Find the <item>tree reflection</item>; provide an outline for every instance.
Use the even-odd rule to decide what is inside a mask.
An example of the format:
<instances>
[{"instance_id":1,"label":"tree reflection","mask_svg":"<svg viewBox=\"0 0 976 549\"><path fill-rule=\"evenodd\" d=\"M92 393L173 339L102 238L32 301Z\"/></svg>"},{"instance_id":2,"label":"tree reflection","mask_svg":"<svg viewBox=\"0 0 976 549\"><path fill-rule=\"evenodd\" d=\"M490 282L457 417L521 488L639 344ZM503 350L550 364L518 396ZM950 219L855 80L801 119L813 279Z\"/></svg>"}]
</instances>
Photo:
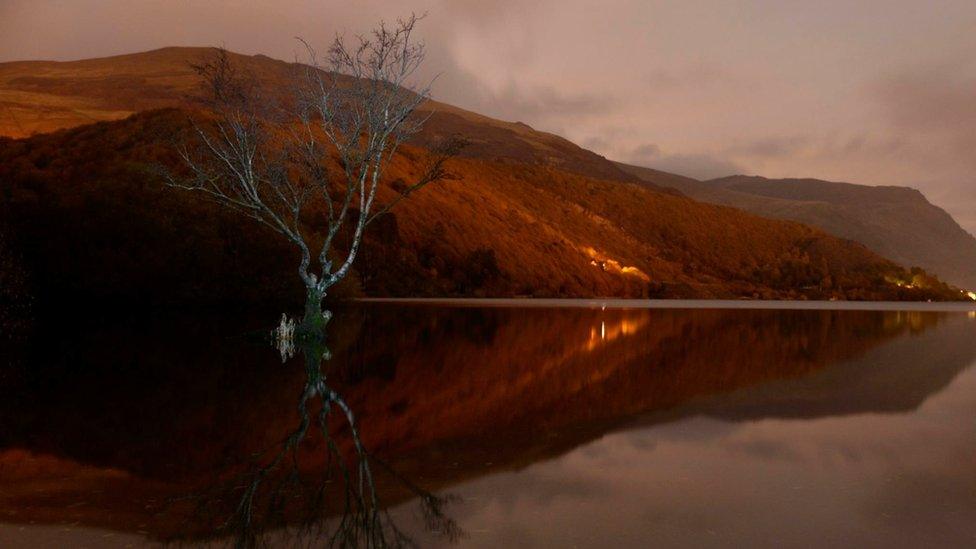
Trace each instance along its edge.
<instances>
[{"instance_id":1,"label":"tree reflection","mask_svg":"<svg viewBox=\"0 0 976 549\"><path fill-rule=\"evenodd\" d=\"M360 305L342 308L328 326L331 360L324 340L309 343L294 333L286 364L238 336L269 318L178 316L144 326L123 317L97 324L90 319L20 352L25 366L0 381L0 517L17 524L66 523L143 534L153 540L287 546L304 544L281 538L301 534L308 545L372 543L365 531L385 519L381 508L395 507L399 525L419 540L428 538L413 515L418 494L435 531L451 536L453 523L442 524L446 501L428 495L408 480L434 491L453 490L473 480L554 458L616 430L665 423L702 415L729 421L911 412L947 386L976 356L973 323L963 314L880 311L836 311L451 308ZM384 544L403 544L386 525ZM268 330L260 330L260 345L267 345Z\"/></svg>"},{"instance_id":2,"label":"tree reflection","mask_svg":"<svg viewBox=\"0 0 976 549\"><path fill-rule=\"evenodd\" d=\"M386 462L371 454L363 444L353 411L342 396L329 385L324 365L332 358L324 335L296 334L288 329L290 322L284 316L281 325L272 332L272 338L284 361L296 352L302 354L305 371L305 382L297 404L299 422L273 450L254 457L241 473L202 494L194 496L198 517L210 513L207 521L216 537L231 540L235 547L253 547L285 543L291 545L323 545L331 547L395 547L414 546L414 541L398 527L380 499L374 467L418 498L425 529L451 542L459 540L464 534L445 508L456 499L434 495L399 474Z\"/></svg>"}]
</instances>

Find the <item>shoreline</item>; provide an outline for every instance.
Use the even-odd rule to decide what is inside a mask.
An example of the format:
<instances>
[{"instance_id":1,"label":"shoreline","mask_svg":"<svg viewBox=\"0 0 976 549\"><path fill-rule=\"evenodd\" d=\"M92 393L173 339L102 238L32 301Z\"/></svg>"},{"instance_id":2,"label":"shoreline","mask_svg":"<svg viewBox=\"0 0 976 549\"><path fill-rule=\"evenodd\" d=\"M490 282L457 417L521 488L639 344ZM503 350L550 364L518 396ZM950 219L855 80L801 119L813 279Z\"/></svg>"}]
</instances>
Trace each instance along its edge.
<instances>
[{"instance_id":1,"label":"shoreline","mask_svg":"<svg viewBox=\"0 0 976 549\"><path fill-rule=\"evenodd\" d=\"M976 301L964 302L913 302L877 301L750 300L623 299L619 298L598 299L550 298L372 298L349 299L350 303L406 305L423 305L465 307L533 308L602 308L625 309L706 309L781 310L820 310L942 312L976 312Z\"/></svg>"}]
</instances>

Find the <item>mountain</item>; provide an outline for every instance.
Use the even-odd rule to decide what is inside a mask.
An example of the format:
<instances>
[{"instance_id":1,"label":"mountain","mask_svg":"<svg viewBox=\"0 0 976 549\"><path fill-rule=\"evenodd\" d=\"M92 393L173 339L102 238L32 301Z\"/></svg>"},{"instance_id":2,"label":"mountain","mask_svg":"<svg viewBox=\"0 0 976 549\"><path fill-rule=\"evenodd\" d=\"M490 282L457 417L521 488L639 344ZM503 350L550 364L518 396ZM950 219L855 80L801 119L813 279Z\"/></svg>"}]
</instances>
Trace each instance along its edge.
<instances>
[{"instance_id":1,"label":"mountain","mask_svg":"<svg viewBox=\"0 0 976 549\"><path fill-rule=\"evenodd\" d=\"M184 107L201 93L201 82L189 64L205 61L214 55L214 48L168 47L148 52L68 62L34 61L0 63L0 135L18 138L102 121L119 120L141 111L169 107ZM430 116L416 142L420 147L443 135L462 134L468 143L464 152L466 156L521 163L533 163L551 165L575 173L608 180L637 181L636 177L623 171L614 163L559 136L534 130L523 123L500 121L436 101L429 101L421 107L422 113ZM236 68L272 88L287 90L302 65L277 60L261 55L249 56L230 54Z\"/></svg>"},{"instance_id":2,"label":"mountain","mask_svg":"<svg viewBox=\"0 0 976 549\"><path fill-rule=\"evenodd\" d=\"M651 169L617 164L624 170L654 185L674 188L697 200L739 208L761 216L795 221L820 228L831 234L857 241L875 252L904 266L920 266L953 284L965 288L976 288L976 239L966 231L944 210L932 204L917 190L905 187L887 186L869 186L809 179L768 179L763 177L738 175L707 181L700 181Z\"/></svg>"},{"instance_id":3,"label":"mountain","mask_svg":"<svg viewBox=\"0 0 976 549\"><path fill-rule=\"evenodd\" d=\"M700 297L891 299L956 299L960 294L930 277L911 273L859 245L797 223L762 218L739 210L707 204L641 182L615 164L560 137L431 101L422 107L431 115L423 133L397 156L387 170L380 200L390 200L396 180L408 180L424 160L424 146L441 135L459 133L472 144L449 168L458 178L418 192L375 228L366 243L354 277L349 277L339 295L402 295ZM51 304L66 297L119 298L131 301L247 301L298 296L295 252L266 229L191 195L163 187L149 169L152 165L179 163L172 144L198 110L199 81L188 64L213 54L208 48L167 48L146 53L66 63L26 62L0 64L0 97L8 116L0 131L19 138L0 139L0 219L5 220L9 253L32 292ZM272 89L283 89L298 66L264 57L233 55L231 61Z\"/></svg>"}]
</instances>

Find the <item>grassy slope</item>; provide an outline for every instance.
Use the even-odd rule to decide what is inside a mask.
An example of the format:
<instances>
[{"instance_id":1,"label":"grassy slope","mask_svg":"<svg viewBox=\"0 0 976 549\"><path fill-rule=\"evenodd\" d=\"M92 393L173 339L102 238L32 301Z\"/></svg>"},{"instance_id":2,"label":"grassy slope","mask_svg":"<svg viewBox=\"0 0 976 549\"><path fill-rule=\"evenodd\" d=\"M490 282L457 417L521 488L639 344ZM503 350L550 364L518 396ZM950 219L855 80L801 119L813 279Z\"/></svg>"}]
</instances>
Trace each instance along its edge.
<instances>
[{"instance_id":1,"label":"grassy slope","mask_svg":"<svg viewBox=\"0 0 976 549\"><path fill-rule=\"evenodd\" d=\"M901 187L875 187L808 179L768 179L760 177L735 176L704 182L655 170L619 164L622 169L656 185L672 187L697 200L735 207L766 217L796 221L818 227L832 234L858 241L877 253L902 265L922 267L952 283L967 288L976 288L976 239L957 224L947 212L929 203L918 190Z\"/></svg>"},{"instance_id":2,"label":"grassy slope","mask_svg":"<svg viewBox=\"0 0 976 549\"><path fill-rule=\"evenodd\" d=\"M463 180L443 183L410 199L375 232L360 263L358 281L368 293L384 295L515 295L563 296L762 297L919 298L952 294L901 290L885 280L908 280L908 273L859 246L795 223L770 220L636 184L638 179L605 159L556 136L432 102L435 112L417 146L448 133L460 133L473 143L452 168ZM148 164L174 161L167 139L187 122L185 111L164 110L0 144L0 209L6 205L35 288L60 289L72 295L117 295L225 299L294 294L294 253L262 229L189 196L164 189L146 174ZM158 106L186 105L198 88L187 62L208 56L207 49L167 48L147 53L68 63L35 62L0 64L0 86L9 104L25 108L39 93L57 114L45 119L69 126L87 121L91 112L105 118ZM295 66L261 56L234 56L234 62L266 84L280 85L292 75ZM408 147L389 169L388 180L411 178L423 151ZM84 117L69 105L85 103ZM359 292L351 281L344 293Z\"/></svg>"},{"instance_id":3,"label":"grassy slope","mask_svg":"<svg viewBox=\"0 0 976 549\"><path fill-rule=\"evenodd\" d=\"M906 279L907 272L859 246L796 223L760 218L735 209L711 205L626 183L593 179L552 168L464 158L455 160L451 168L463 179L436 185L406 201L389 222L375 230L360 270L370 271L368 293L402 295L476 295L730 297L740 296L789 297L802 293L812 297L883 298L931 297L885 284L884 277ZM122 121L100 123L26 139L0 141L0 208L6 208L13 236L36 287L79 295L233 299L294 295L294 253L265 228L202 201L195 195L172 191L151 178L146 168L156 162L173 162L174 153L167 139L188 120L184 111L166 110L142 113ZM409 148L391 165L386 179L408 178L418 169L421 150ZM834 282L824 294L816 287L826 274ZM478 251L489 251L495 260L477 263ZM393 192L386 188L380 199L388 199Z\"/></svg>"},{"instance_id":4,"label":"grassy slope","mask_svg":"<svg viewBox=\"0 0 976 549\"><path fill-rule=\"evenodd\" d=\"M207 60L215 51L211 48L170 47L141 53L69 62L39 61L0 63L0 136L21 137L107 120L116 120L143 110L182 106L199 92L199 82L189 64ZM512 162L554 165L568 171L603 179L637 181L635 177L621 170L613 163L558 136L534 130L525 124L500 121L436 101L428 101L421 109L432 115L416 143L421 146L444 135L461 134L470 142L464 154L470 157L505 159ZM274 89L286 87L304 67L260 55L250 56L230 54L235 67Z\"/></svg>"}]
</instances>

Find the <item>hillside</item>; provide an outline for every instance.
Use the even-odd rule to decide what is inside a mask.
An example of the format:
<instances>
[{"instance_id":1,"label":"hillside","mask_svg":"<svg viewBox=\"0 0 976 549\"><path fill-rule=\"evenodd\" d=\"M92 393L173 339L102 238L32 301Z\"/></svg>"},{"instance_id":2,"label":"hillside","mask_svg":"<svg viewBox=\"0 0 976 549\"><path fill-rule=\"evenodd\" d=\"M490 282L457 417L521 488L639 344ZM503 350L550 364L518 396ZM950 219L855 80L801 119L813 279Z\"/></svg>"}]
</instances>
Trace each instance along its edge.
<instances>
[{"instance_id":1,"label":"hillside","mask_svg":"<svg viewBox=\"0 0 976 549\"><path fill-rule=\"evenodd\" d=\"M214 48L169 47L147 52L68 62L34 61L0 63L0 135L18 138L101 121L119 120L137 112L159 108L184 106L200 93L200 81L189 64L208 60L215 52ZM632 181L638 180L606 159L553 134L537 131L522 123L500 121L436 101L427 101L420 110L430 117L415 143L421 146L445 135L462 134L469 143L464 152L464 156L555 166L567 171L602 179ZM286 90L303 65L276 60L262 55L248 56L230 53L234 65L270 87Z\"/></svg>"},{"instance_id":2,"label":"hillside","mask_svg":"<svg viewBox=\"0 0 976 549\"><path fill-rule=\"evenodd\" d=\"M700 181L655 170L619 164L621 168L655 185L672 187L697 200L739 208L761 216L795 221L818 227L831 234L860 242L876 253L905 266L919 266L958 286L971 289L976 288L976 239L957 224L948 213L931 203L917 190L903 187L885 186L876 187L809 179L769 179L753 176L734 176L708 181Z\"/></svg>"},{"instance_id":3,"label":"hillside","mask_svg":"<svg viewBox=\"0 0 976 549\"><path fill-rule=\"evenodd\" d=\"M337 294L404 295L696 297L895 299L958 298L959 294L921 273L911 273L858 245L796 223L772 220L629 182L638 180L607 160L555 136L535 131L523 124L502 122L431 101L425 108L436 110L424 134L396 158L385 175L387 185L416 173L426 141L441 133L459 133L472 142L464 157L452 161L451 170L461 178L420 192L373 230L357 270ZM169 48L148 53L69 63L15 63L0 65L0 85L24 132L31 99L51 109L51 117L35 112L30 132L60 125L71 128L21 139L0 139L0 215L8 224L10 256L18 258L28 288L48 303L66 297L120 298L144 301L248 301L299 296L293 251L262 227L187 194L164 188L147 168L176 162L171 138L187 126L198 84L186 64L208 50ZM233 58L266 83L280 84L293 66L261 56ZM109 120L86 126L80 113ZM385 187L381 199L393 194Z\"/></svg>"}]
</instances>

